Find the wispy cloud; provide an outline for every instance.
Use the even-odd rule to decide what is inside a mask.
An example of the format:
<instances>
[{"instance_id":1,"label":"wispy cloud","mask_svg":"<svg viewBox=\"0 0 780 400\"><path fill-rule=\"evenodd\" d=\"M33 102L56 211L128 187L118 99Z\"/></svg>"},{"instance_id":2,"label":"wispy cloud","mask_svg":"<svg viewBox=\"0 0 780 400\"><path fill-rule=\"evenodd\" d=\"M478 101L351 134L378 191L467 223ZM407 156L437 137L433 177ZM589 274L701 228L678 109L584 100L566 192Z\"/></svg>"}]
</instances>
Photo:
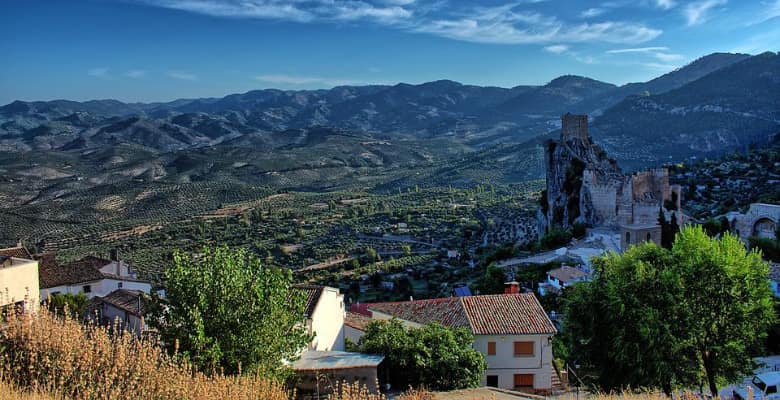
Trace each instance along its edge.
<instances>
[{"instance_id":1,"label":"wispy cloud","mask_svg":"<svg viewBox=\"0 0 780 400\"><path fill-rule=\"evenodd\" d=\"M669 52L669 48L665 46L657 46L655 47L649 47L629 48L615 49L606 51L606 53L611 55L632 54L639 54L654 58L662 62L667 63L683 60L685 56Z\"/></svg>"},{"instance_id":2,"label":"wispy cloud","mask_svg":"<svg viewBox=\"0 0 780 400\"><path fill-rule=\"evenodd\" d=\"M369 82L351 79L324 77L280 74L265 74L254 76L253 79L262 82L274 84L300 86L307 85L332 86L355 85L361 85L366 84Z\"/></svg>"},{"instance_id":3,"label":"wispy cloud","mask_svg":"<svg viewBox=\"0 0 780 400\"><path fill-rule=\"evenodd\" d=\"M648 27L639 23L616 21L609 21L594 23L567 24L555 17L533 12L518 10L515 4L504 5L504 6L474 9L467 17L433 20L414 30L454 39L479 43L522 44L560 42L569 43L592 42L627 43L642 43L653 39L661 34L661 30Z\"/></svg>"},{"instance_id":4,"label":"wispy cloud","mask_svg":"<svg viewBox=\"0 0 780 400\"><path fill-rule=\"evenodd\" d=\"M544 50L550 53L557 54L561 54L566 52L569 50L569 46L565 45L559 45L552 45L544 47Z\"/></svg>"},{"instance_id":5,"label":"wispy cloud","mask_svg":"<svg viewBox=\"0 0 780 400\"><path fill-rule=\"evenodd\" d=\"M564 21L555 16L541 14L526 3L535 3L539 0L520 0L491 7L479 6L477 2L459 6L455 6L443 0L420 1L406 0L354 0L344 1L322 0L298 0L292 1L270 0L136 0L150 5L221 17L274 19L304 23L311 22L342 22L365 21L409 32L424 33L457 40L479 43L506 44L540 44L586 42L600 42L633 44L646 42L660 35L662 31L637 22L627 21L607 21L596 23L570 22ZM603 11L595 8L585 11L586 15L595 16Z\"/></svg>"},{"instance_id":6,"label":"wispy cloud","mask_svg":"<svg viewBox=\"0 0 780 400\"><path fill-rule=\"evenodd\" d=\"M139 79L144 77L148 74L146 70L139 69L135 69L133 70L125 71L124 76L135 79Z\"/></svg>"},{"instance_id":7,"label":"wispy cloud","mask_svg":"<svg viewBox=\"0 0 780 400\"><path fill-rule=\"evenodd\" d=\"M673 8L677 5L675 1L673 0L656 0L655 2L658 7L667 10Z\"/></svg>"},{"instance_id":8,"label":"wispy cloud","mask_svg":"<svg viewBox=\"0 0 780 400\"><path fill-rule=\"evenodd\" d=\"M193 81L197 80L197 76L194 74L188 72L180 71L169 71L165 74L168 76L175 79Z\"/></svg>"},{"instance_id":9,"label":"wispy cloud","mask_svg":"<svg viewBox=\"0 0 780 400\"><path fill-rule=\"evenodd\" d=\"M644 53L660 51L667 51L669 47L643 47L639 48L628 48L608 50L606 53L611 54L636 53Z\"/></svg>"},{"instance_id":10,"label":"wispy cloud","mask_svg":"<svg viewBox=\"0 0 780 400\"><path fill-rule=\"evenodd\" d=\"M97 68L92 68L87 71L87 74L94 77L99 78L108 78L109 76L109 68L103 67L95 67Z\"/></svg>"},{"instance_id":11,"label":"wispy cloud","mask_svg":"<svg viewBox=\"0 0 780 400\"><path fill-rule=\"evenodd\" d=\"M403 7L414 3L414 1L393 1L376 4L366 1L357 0L341 2L326 0L294 1L270 0L137 0L151 5L220 17L278 19L300 22L309 22L322 19L329 20L354 20L366 18L373 19L387 23L410 17L412 12Z\"/></svg>"},{"instance_id":12,"label":"wispy cloud","mask_svg":"<svg viewBox=\"0 0 780 400\"><path fill-rule=\"evenodd\" d=\"M692 26L701 24L707 21L710 17L710 12L715 8L726 4L728 0L703 0L690 3L683 8L683 14L687 21L687 26Z\"/></svg>"},{"instance_id":13,"label":"wispy cloud","mask_svg":"<svg viewBox=\"0 0 780 400\"><path fill-rule=\"evenodd\" d=\"M761 10L761 13L758 18L752 21L747 25L753 25L761 23L775 18L780 17L780 0L776 0L772 3L768 4L766 8Z\"/></svg>"},{"instance_id":14,"label":"wispy cloud","mask_svg":"<svg viewBox=\"0 0 780 400\"><path fill-rule=\"evenodd\" d=\"M607 9L601 8L588 8L580 13L581 18L593 18L601 15L605 13Z\"/></svg>"}]
</instances>

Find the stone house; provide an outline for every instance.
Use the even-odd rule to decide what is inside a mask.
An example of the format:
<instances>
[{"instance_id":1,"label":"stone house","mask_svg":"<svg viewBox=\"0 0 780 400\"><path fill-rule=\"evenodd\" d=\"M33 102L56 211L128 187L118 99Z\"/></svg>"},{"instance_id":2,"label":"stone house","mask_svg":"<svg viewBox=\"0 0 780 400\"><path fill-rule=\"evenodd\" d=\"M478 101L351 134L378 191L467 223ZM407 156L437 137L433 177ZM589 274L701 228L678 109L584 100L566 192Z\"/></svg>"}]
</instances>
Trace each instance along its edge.
<instances>
[{"instance_id":1,"label":"stone house","mask_svg":"<svg viewBox=\"0 0 780 400\"><path fill-rule=\"evenodd\" d=\"M637 245L644 242L652 242L659 246L661 246L662 229L660 225L651 223L647 224L629 224L620 226L621 246L621 250L624 251L631 245Z\"/></svg>"},{"instance_id":2,"label":"stone house","mask_svg":"<svg viewBox=\"0 0 780 400\"><path fill-rule=\"evenodd\" d=\"M146 293L138 290L118 289L102 297L93 297L87 307L87 317L92 319L103 325L111 325L116 323L120 329L126 330L140 337L150 329L145 323L144 318L145 313L144 304Z\"/></svg>"},{"instance_id":3,"label":"stone house","mask_svg":"<svg viewBox=\"0 0 780 400\"><path fill-rule=\"evenodd\" d=\"M367 308L372 319L383 320L397 319L410 328L418 328L426 324L436 322L448 327L468 329L475 336L473 347L484 355L488 367L480 384L494 387L543 393L551 391L554 371L552 364L552 337L558 332L533 293L518 293L516 287L505 294L470 296L369 304Z\"/></svg>"}]
</instances>

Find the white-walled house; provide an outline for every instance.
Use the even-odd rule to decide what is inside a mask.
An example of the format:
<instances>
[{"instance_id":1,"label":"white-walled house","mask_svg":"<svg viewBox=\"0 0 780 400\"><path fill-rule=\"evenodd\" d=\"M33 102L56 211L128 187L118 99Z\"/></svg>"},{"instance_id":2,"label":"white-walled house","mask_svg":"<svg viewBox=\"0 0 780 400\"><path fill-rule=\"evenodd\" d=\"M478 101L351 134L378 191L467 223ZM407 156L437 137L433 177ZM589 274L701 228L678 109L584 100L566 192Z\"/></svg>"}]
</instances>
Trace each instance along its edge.
<instances>
[{"instance_id":1,"label":"white-walled house","mask_svg":"<svg viewBox=\"0 0 780 400\"><path fill-rule=\"evenodd\" d=\"M538 288L540 295L545 295L552 292L559 293L563 289L572 285L577 282L583 281L588 279L589 275L588 273L577 268L565 265L560 266L562 267L551 270L547 272L547 278L546 282L540 284Z\"/></svg>"},{"instance_id":2,"label":"white-walled house","mask_svg":"<svg viewBox=\"0 0 780 400\"><path fill-rule=\"evenodd\" d=\"M519 293L515 291L505 294L456 297L400 302L369 304L368 309L373 319L386 320L397 318L408 327L415 328L434 322L453 328L461 327L470 330L475 336L473 347L485 355L487 366L481 384L505 389L524 390L544 393L552 390L553 372L551 339L558 332L533 293Z\"/></svg>"},{"instance_id":3,"label":"white-walled house","mask_svg":"<svg viewBox=\"0 0 780 400\"><path fill-rule=\"evenodd\" d=\"M340 293L339 289L325 286L307 285L298 285L294 288L305 291L307 296L306 305L304 312L308 331L316 336L307 349L313 351L344 351L344 325L345 313L344 296Z\"/></svg>"},{"instance_id":4,"label":"white-walled house","mask_svg":"<svg viewBox=\"0 0 780 400\"><path fill-rule=\"evenodd\" d=\"M27 251L20 247L0 250L0 313L10 312L12 307L14 312L18 313L35 312L39 303L39 293L38 262L32 259Z\"/></svg>"},{"instance_id":5,"label":"white-walled house","mask_svg":"<svg viewBox=\"0 0 780 400\"><path fill-rule=\"evenodd\" d=\"M39 259L40 265L39 271L40 281L40 296L42 300L46 300L50 294L61 293L68 293L72 294L83 293L89 298L104 297L116 290L123 289L141 291L149 294L152 288L151 283L139 280L131 265L119 260L108 260L92 256L88 256L72 263L64 264L57 263L53 255L45 255Z\"/></svg>"}]
</instances>

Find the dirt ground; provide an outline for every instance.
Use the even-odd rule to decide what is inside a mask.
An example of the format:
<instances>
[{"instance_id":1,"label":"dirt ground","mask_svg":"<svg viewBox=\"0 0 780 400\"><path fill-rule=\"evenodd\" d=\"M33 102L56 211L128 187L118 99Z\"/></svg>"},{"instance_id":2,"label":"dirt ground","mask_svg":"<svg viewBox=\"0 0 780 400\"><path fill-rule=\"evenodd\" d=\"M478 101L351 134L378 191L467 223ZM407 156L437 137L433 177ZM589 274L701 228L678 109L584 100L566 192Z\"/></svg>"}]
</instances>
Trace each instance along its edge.
<instances>
[{"instance_id":1,"label":"dirt ground","mask_svg":"<svg viewBox=\"0 0 780 400\"><path fill-rule=\"evenodd\" d=\"M475 389L467 389L448 392L437 393L433 396L435 400L517 400L522 399L526 400L530 398L518 394L518 395L511 394L504 392L492 390L488 388L479 388Z\"/></svg>"}]
</instances>

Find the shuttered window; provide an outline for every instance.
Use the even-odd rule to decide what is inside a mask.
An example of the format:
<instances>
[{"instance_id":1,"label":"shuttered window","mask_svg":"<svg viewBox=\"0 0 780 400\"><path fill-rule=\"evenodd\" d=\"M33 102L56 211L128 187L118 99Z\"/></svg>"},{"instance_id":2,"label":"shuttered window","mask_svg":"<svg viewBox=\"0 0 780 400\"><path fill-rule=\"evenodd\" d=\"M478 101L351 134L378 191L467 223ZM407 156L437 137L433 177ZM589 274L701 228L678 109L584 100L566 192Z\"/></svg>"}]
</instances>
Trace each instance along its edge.
<instances>
[{"instance_id":1,"label":"shuttered window","mask_svg":"<svg viewBox=\"0 0 780 400\"><path fill-rule=\"evenodd\" d=\"M533 387L534 381L534 374L514 374L514 388L524 388Z\"/></svg>"},{"instance_id":2,"label":"shuttered window","mask_svg":"<svg viewBox=\"0 0 780 400\"><path fill-rule=\"evenodd\" d=\"M525 341L521 342L514 342L514 355L520 357L526 357L534 355L534 343L529 341Z\"/></svg>"},{"instance_id":3,"label":"shuttered window","mask_svg":"<svg viewBox=\"0 0 780 400\"><path fill-rule=\"evenodd\" d=\"M496 355L496 342L488 342L487 345L487 355Z\"/></svg>"}]
</instances>

